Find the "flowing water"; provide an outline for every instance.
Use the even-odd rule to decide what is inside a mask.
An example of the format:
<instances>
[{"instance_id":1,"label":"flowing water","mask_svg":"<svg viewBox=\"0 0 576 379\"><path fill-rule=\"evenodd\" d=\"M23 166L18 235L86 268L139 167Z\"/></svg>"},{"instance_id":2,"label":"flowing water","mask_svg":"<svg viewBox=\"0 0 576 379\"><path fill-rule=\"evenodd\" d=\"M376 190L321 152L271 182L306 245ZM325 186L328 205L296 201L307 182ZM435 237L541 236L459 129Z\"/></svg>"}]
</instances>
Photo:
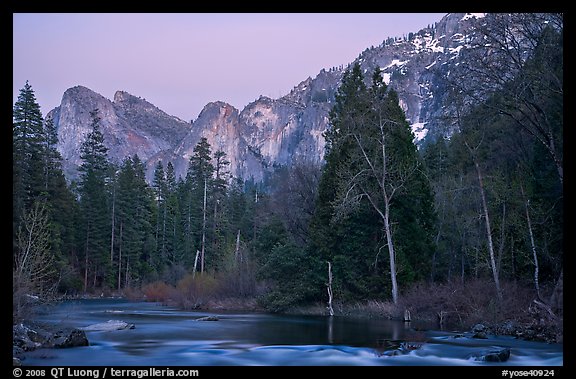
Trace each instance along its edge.
<instances>
[{"instance_id":1,"label":"flowing water","mask_svg":"<svg viewBox=\"0 0 576 379\"><path fill-rule=\"evenodd\" d=\"M409 325L398 321L318 316L291 316L260 313L214 313L185 311L152 303L133 302L117 299L64 301L39 317L39 321L66 326L82 327L111 320L120 320L135 324L135 329L86 332L90 346L64 349L40 349L26 354L25 365L71 366L75 365L142 366L250 365L506 365L555 366L564 364L562 345L523 341L512 337L494 336L483 340L473 339L466 333L439 331L422 331L417 323ZM487 351L507 347L511 349L510 359L503 363L477 361L474 357ZM199 317L217 315L220 321L196 321Z\"/></svg>"}]
</instances>

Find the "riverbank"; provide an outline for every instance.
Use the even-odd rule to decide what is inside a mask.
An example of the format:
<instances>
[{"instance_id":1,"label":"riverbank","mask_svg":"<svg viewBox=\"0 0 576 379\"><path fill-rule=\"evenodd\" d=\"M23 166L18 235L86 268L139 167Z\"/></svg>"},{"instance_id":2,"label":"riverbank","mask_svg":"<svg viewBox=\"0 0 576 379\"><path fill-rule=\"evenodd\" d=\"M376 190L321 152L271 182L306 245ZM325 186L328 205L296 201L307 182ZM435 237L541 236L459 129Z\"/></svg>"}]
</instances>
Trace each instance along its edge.
<instances>
[{"instance_id":1,"label":"riverbank","mask_svg":"<svg viewBox=\"0 0 576 379\"><path fill-rule=\"evenodd\" d=\"M407 310L412 321L425 322L441 330L471 331L477 325L484 326L481 334L507 335L528 340L563 343L563 316L562 309L553 309L537 297L533 289L514 282L502 281L503 298L500 304L495 294L493 283L487 280L471 280L466 282L420 283L402 293L397 304L388 301L376 300L354 301L334 301L333 308L336 316L346 316L360 318L382 318L392 320L403 320ZM213 282L201 281L202 286L173 287L161 282L154 282L140 289L133 289L120 293L100 293L93 297L123 297L136 301L152 301L186 310L198 310L214 312L264 312L268 311L258 302L258 296L225 296L214 291ZM283 313L298 315L328 315L327 303L296 305L287 309ZM553 289L543 289L542 294L550 297Z\"/></svg>"},{"instance_id":2,"label":"riverbank","mask_svg":"<svg viewBox=\"0 0 576 379\"><path fill-rule=\"evenodd\" d=\"M537 297L533 290L511 282L503 282L503 299L500 304L494 293L492 282L480 280L463 283L420 284L413 287L400 296L398 304L387 301L371 300L360 302L335 302L333 306L335 315L365 318L385 318L393 320L403 320L407 310L412 321L420 321L429 323L441 330L473 331L476 326L481 325L481 333L475 333L479 339L487 334L512 336L531 341L539 341L551 343L563 343L563 309L553 309ZM326 303L313 305L293 307L286 313L305 315L327 315Z\"/></svg>"},{"instance_id":3,"label":"riverbank","mask_svg":"<svg viewBox=\"0 0 576 379\"><path fill-rule=\"evenodd\" d=\"M505 362L511 366L563 365L562 345L526 341L509 337L481 336L486 329L479 325L472 331L439 330L413 321L411 325L381 317L371 319L341 316L331 317L288 316L283 314L219 311L213 312L202 310L186 311L156 303L104 298L64 301L37 315L34 321L37 325L46 324L84 331L89 342L88 346L65 348L42 347L23 353L22 364L27 366L46 365L56 366L83 365L196 365L406 365L488 365ZM34 334L25 329L27 335Z\"/></svg>"}]
</instances>

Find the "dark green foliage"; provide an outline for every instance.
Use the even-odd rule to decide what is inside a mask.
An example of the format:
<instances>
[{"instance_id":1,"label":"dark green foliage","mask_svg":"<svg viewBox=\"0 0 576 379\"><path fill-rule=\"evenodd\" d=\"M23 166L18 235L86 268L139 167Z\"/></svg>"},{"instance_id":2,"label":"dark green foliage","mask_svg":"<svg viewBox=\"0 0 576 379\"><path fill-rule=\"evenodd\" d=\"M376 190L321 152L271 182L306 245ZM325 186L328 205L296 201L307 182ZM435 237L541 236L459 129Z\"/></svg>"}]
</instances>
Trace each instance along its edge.
<instances>
[{"instance_id":1,"label":"dark green foliage","mask_svg":"<svg viewBox=\"0 0 576 379\"><path fill-rule=\"evenodd\" d=\"M400 292L408 294L413 283L421 281L474 282L491 276L476 162L482 174L499 277L532 286L534 281L533 251L526 214L530 215L543 292L554 284L563 264L563 31L551 25L536 28L531 38L535 47L520 66L493 71L500 76L500 89L484 97L460 91L470 89L447 80L443 89L450 98L459 131L449 138L430 141L419 153L395 91L384 84L378 68L368 79L357 64L345 73L330 115L330 129L326 131L325 166L319 167L299 162L290 167L276 167L263 184L230 177L228 159L222 151L213 152L208 140L203 137L194 148L185 179L176 178L172 162L157 163L152 184L146 184L144 163L136 156L126 158L119 167L109 163L97 111L91 112L92 124L82 148L79 182L67 184L61 171L61 158L56 149L58 132L50 120L44 121L31 87L27 82L13 108L13 230L18 230L22 215L36 202L45 203L52 268L59 280L60 292L119 290L160 279L176 287L183 277L193 289L191 275L197 250L205 252L204 274L198 261L196 279L206 283L217 282L223 293L246 297L258 295L260 304L270 311L283 311L295 306L327 301L327 261L332 263L334 302L389 299L392 288L388 245L393 242ZM529 30L531 15L500 16L516 18L520 30ZM388 214L391 238L387 236L383 214ZM467 81L475 90L483 81ZM504 61L511 52L498 51ZM321 100L323 93L316 93L312 99ZM507 27L495 32L508 33ZM13 231L14 251L17 237Z\"/></svg>"},{"instance_id":2,"label":"dark green foliage","mask_svg":"<svg viewBox=\"0 0 576 379\"><path fill-rule=\"evenodd\" d=\"M538 256L540 281L554 283L562 267L563 245L563 210L562 161L557 158L562 156L563 124L563 94L558 90L562 85L562 33L545 27L532 54L514 77L486 100L459 117L460 132L447 141L440 140L426 147L424 156L436 194L436 208L440 217L436 242L436 279L473 276L478 277L488 274L485 230L479 221L481 216L478 183L472 157L476 159L483 174L498 267L501 278L517 280L533 286L535 266L526 213L527 206L531 218L536 252ZM454 104L462 103L463 93L454 97ZM527 22L530 15L520 16L520 21ZM465 144L473 147L471 152Z\"/></svg>"},{"instance_id":3,"label":"dark green foliage","mask_svg":"<svg viewBox=\"0 0 576 379\"><path fill-rule=\"evenodd\" d=\"M44 132L42 115L33 90L30 84L27 82L21 91L13 108L13 155L12 159L13 167L13 229L17 228L20 218L25 210L31 206L36 198L41 194L44 189L42 185L45 181L44 168L43 163L45 162L44 155L46 140Z\"/></svg>"},{"instance_id":4,"label":"dark green foliage","mask_svg":"<svg viewBox=\"0 0 576 379\"><path fill-rule=\"evenodd\" d=\"M118 278L123 278L122 288L125 284L132 285L144 279L151 270L153 263L153 255L158 254L154 249L153 230L153 207L154 203L153 192L146 182L144 166L136 154L131 158L126 158L123 163L118 176L117 213L117 245L116 264L120 271Z\"/></svg>"},{"instance_id":5,"label":"dark green foliage","mask_svg":"<svg viewBox=\"0 0 576 379\"><path fill-rule=\"evenodd\" d=\"M40 109L31 86L28 82L21 91L13 110L13 242L20 227L21 217L30 210L33 203L42 203L47 217L47 226L49 233L47 248L50 253L50 265L60 281L75 275L69 267L77 252L78 243L76 234L78 222L78 209L75 197L69 189L61 169L61 158L56 148L58 141L57 132L52 120L43 120Z\"/></svg>"},{"instance_id":6,"label":"dark green foliage","mask_svg":"<svg viewBox=\"0 0 576 379\"><path fill-rule=\"evenodd\" d=\"M90 278L91 288L101 285L110 267L109 251L110 221L106 185L108 170L107 148L103 144L104 138L100 130L100 120L97 109L90 113L92 120L92 130L87 136L81 148L81 158L83 162L79 169L81 174L79 189L80 195L80 208L82 220L81 236L82 240L82 255L84 275L84 291L88 290L88 282Z\"/></svg>"},{"instance_id":7,"label":"dark green foliage","mask_svg":"<svg viewBox=\"0 0 576 379\"><path fill-rule=\"evenodd\" d=\"M322 259L334 261L334 280L343 297L364 298L382 294L387 285L386 277L388 252L383 247L387 244L382 216L377 209L384 213L389 205L398 269L399 281L407 284L427 276L433 251L431 242L435 223L432 193L425 175L416 148L412 142L413 137L398 102L397 94L384 84L377 68L372 78L372 87L366 87L359 66L346 73L336 96L336 103L330 115L332 129L326 133L327 145L326 165L319 185L316 213L312 221L312 251ZM379 172L386 172L385 176L379 176Z\"/></svg>"},{"instance_id":8,"label":"dark green foliage","mask_svg":"<svg viewBox=\"0 0 576 379\"><path fill-rule=\"evenodd\" d=\"M320 273L325 268L325 264L306 252L306 251L289 242L285 244L278 243L271 251L260 271L261 278L271 280L273 284L273 289L259 300L263 306L270 311L277 312L283 311L297 304L308 303L319 298L324 291L324 279Z\"/></svg>"}]
</instances>

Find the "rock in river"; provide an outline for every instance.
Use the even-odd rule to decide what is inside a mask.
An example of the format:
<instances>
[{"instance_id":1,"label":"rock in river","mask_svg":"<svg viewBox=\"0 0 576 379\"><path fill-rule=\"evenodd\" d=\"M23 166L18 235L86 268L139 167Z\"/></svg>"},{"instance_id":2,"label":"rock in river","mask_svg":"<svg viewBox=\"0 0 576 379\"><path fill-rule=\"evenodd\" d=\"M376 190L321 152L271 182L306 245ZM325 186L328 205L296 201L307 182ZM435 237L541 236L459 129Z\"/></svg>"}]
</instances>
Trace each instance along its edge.
<instances>
[{"instance_id":1,"label":"rock in river","mask_svg":"<svg viewBox=\"0 0 576 379\"><path fill-rule=\"evenodd\" d=\"M54 338L50 341L50 345L56 348L63 348L83 346L89 346L89 343L85 333L83 330L75 329L59 331L54 334Z\"/></svg>"},{"instance_id":2,"label":"rock in river","mask_svg":"<svg viewBox=\"0 0 576 379\"><path fill-rule=\"evenodd\" d=\"M510 352L511 352L510 348L504 348L498 347L492 349L472 354L470 357L471 358L477 361L496 362L504 362L508 360L510 356Z\"/></svg>"},{"instance_id":3,"label":"rock in river","mask_svg":"<svg viewBox=\"0 0 576 379\"><path fill-rule=\"evenodd\" d=\"M488 338L487 336L488 328L482 324L476 324L472 329L472 334L473 332L472 338L482 339L486 339Z\"/></svg>"},{"instance_id":4,"label":"rock in river","mask_svg":"<svg viewBox=\"0 0 576 379\"><path fill-rule=\"evenodd\" d=\"M110 331L126 329L134 329L136 325L117 320L108 320L107 322L90 325L86 327L80 328L81 330L88 331Z\"/></svg>"},{"instance_id":5,"label":"rock in river","mask_svg":"<svg viewBox=\"0 0 576 379\"><path fill-rule=\"evenodd\" d=\"M201 317L195 320L198 321L219 321L219 320L218 316L204 316L206 317Z\"/></svg>"}]
</instances>

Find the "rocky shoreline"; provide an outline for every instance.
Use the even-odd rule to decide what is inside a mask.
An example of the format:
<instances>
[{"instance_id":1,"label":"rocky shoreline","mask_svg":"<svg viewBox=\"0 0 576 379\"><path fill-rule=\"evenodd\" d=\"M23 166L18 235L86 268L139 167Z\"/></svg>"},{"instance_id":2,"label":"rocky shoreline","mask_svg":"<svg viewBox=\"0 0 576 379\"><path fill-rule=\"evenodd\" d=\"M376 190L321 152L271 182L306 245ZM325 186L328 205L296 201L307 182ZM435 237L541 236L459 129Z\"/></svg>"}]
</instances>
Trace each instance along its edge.
<instances>
[{"instance_id":1,"label":"rocky shoreline","mask_svg":"<svg viewBox=\"0 0 576 379\"><path fill-rule=\"evenodd\" d=\"M76 328L54 328L50 330L46 327L37 325L31 326L21 323L13 326L13 366L20 366L24 357L24 353L30 351L42 348L64 348L85 346L89 346L89 342L84 331Z\"/></svg>"},{"instance_id":2,"label":"rocky shoreline","mask_svg":"<svg viewBox=\"0 0 576 379\"><path fill-rule=\"evenodd\" d=\"M45 325L26 325L22 323L13 326L13 366L20 366L24 357L23 353L43 348L48 348L53 349L89 346L90 344L86 335L85 331L107 331L127 329L134 329L136 325L117 320L109 320L106 322L90 325L82 328L60 327Z\"/></svg>"},{"instance_id":3,"label":"rocky shoreline","mask_svg":"<svg viewBox=\"0 0 576 379\"><path fill-rule=\"evenodd\" d=\"M512 336L519 339L530 341L552 343L563 343L563 331L559 327L548 324L539 324L535 323L529 324L521 324L514 321L505 321L505 322L494 324L477 324L472 327L471 332L473 333L472 338L486 339L490 335Z\"/></svg>"}]
</instances>

